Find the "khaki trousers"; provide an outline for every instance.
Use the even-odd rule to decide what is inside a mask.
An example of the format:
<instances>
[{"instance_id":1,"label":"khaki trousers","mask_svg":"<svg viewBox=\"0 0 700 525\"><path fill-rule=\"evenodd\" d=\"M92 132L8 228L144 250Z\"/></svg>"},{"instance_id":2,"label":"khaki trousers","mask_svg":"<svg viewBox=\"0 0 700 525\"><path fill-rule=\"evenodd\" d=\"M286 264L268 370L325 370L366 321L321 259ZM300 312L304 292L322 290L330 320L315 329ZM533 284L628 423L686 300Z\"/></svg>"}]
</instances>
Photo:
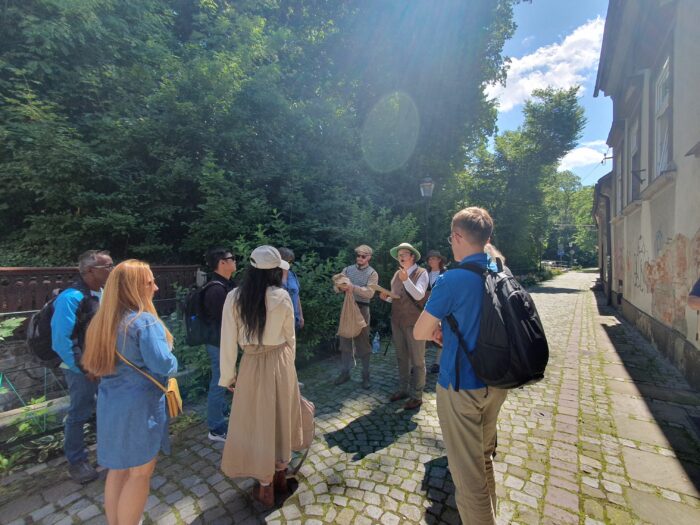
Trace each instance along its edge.
<instances>
[{"instance_id":1,"label":"khaki trousers","mask_svg":"<svg viewBox=\"0 0 700 525\"><path fill-rule=\"evenodd\" d=\"M495 484L492 461L492 454L495 448L498 413L507 395L507 391L490 387L473 390L462 390L455 392L452 388L446 389L438 384L436 388L438 416L447 452L449 467L456 489L455 498L462 522L466 525L488 525L495 524L496 506Z\"/></svg>"},{"instance_id":2,"label":"khaki trousers","mask_svg":"<svg viewBox=\"0 0 700 525\"><path fill-rule=\"evenodd\" d=\"M350 373L350 371L355 365L355 357L361 358L362 366L362 375L363 379L369 379L369 368L371 351L370 338L370 310L369 306L361 305L357 305L367 325L354 339L339 337L339 348L341 352L341 373Z\"/></svg>"},{"instance_id":3,"label":"khaki trousers","mask_svg":"<svg viewBox=\"0 0 700 525\"><path fill-rule=\"evenodd\" d=\"M417 341L413 336L413 326L403 327L392 321L392 337L396 353L399 375L399 386L398 391L407 393L411 398L421 400L426 380L425 349L425 340Z\"/></svg>"}]
</instances>

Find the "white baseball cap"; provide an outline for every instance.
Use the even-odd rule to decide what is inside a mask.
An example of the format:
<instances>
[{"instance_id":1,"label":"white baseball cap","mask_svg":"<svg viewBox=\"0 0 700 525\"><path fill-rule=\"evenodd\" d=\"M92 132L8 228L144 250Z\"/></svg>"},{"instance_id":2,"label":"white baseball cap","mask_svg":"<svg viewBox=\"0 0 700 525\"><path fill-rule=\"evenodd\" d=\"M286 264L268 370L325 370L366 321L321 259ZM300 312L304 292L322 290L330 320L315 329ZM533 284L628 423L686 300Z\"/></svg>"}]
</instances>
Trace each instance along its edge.
<instances>
[{"instance_id":1,"label":"white baseball cap","mask_svg":"<svg viewBox=\"0 0 700 525\"><path fill-rule=\"evenodd\" d=\"M279 252L274 246L264 245L254 249L250 256L250 262L253 267L260 269L269 269L280 268L287 271L290 268L289 263L283 260Z\"/></svg>"}]
</instances>

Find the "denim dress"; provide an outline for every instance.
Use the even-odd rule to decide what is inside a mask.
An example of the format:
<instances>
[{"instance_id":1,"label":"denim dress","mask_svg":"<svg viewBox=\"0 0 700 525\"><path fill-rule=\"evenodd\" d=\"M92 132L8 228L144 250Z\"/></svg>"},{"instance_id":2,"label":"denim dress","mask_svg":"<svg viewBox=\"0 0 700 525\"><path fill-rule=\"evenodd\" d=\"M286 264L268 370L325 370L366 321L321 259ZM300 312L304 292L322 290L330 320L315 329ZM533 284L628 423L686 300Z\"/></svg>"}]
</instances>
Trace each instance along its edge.
<instances>
[{"instance_id":1,"label":"denim dress","mask_svg":"<svg viewBox=\"0 0 700 525\"><path fill-rule=\"evenodd\" d=\"M164 393L147 378L118 358L114 374L102 377L99 385L97 401L97 458L100 465L109 469L125 469L146 464L156 456L159 450L169 454L168 418ZM120 326L116 349L129 361L149 374L165 386L168 377L177 371L177 361L167 342L164 328L155 316L146 312L139 314L130 311L125 317Z\"/></svg>"}]
</instances>

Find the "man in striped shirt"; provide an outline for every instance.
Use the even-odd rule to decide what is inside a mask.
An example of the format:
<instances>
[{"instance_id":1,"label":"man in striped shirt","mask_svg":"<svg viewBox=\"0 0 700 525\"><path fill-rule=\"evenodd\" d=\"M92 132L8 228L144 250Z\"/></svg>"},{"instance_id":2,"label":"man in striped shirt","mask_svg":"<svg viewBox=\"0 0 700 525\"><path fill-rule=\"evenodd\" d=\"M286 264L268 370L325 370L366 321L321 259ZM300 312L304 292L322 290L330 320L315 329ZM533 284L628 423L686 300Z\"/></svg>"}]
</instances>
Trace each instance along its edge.
<instances>
[{"instance_id":1,"label":"man in striped shirt","mask_svg":"<svg viewBox=\"0 0 700 525\"><path fill-rule=\"evenodd\" d=\"M367 325L354 339L340 337L341 367L339 376L335 379L334 384L339 385L347 382L350 378L350 372L355 364L355 355L359 358L362 364L362 386L367 390L370 386L370 377L369 368L371 349L369 337L370 333L370 312L369 303L375 292L368 286L372 284L378 284L378 274L369 264L373 253L372 248L365 244L355 247L356 263L345 268L342 273L348 277L351 283L345 288L345 293L352 294Z\"/></svg>"}]
</instances>

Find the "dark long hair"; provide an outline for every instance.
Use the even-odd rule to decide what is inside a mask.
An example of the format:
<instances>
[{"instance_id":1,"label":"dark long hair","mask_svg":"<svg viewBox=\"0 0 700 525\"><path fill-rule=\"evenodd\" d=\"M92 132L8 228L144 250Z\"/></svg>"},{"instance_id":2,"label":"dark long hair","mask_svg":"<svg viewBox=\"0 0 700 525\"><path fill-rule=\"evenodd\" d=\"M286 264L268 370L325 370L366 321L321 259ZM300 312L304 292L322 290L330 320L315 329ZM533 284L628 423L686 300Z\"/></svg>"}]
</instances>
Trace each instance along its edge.
<instances>
[{"instance_id":1,"label":"dark long hair","mask_svg":"<svg viewBox=\"0 0 700 525\"><path fill-rule=\"evenodd\" d=\"M240 318L244 326L246 337L251 341L258 341L258 344L262 344L262 338L266 322L266 304L265 300L267 288L271 286L281 286L282 278L282 272L281 268L267 269L260 269L250 266L246 271L242 282L238 290L237 305Z\"/></svg>"}]
</instances>

